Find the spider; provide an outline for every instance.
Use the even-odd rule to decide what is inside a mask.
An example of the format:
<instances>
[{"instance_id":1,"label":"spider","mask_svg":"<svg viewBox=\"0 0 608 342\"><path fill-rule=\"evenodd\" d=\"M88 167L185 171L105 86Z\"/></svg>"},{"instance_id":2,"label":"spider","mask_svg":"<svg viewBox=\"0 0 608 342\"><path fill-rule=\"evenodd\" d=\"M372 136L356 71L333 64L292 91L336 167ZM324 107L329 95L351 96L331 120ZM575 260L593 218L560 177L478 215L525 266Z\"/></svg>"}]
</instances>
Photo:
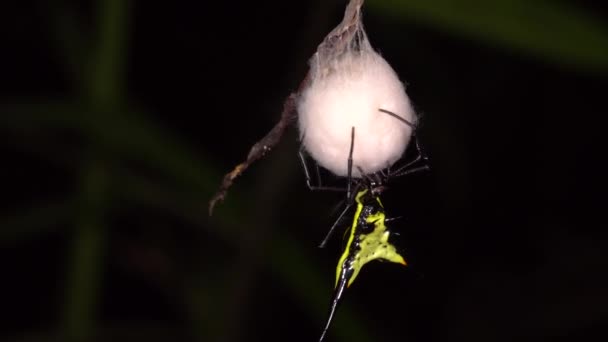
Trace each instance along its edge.
<instances>
[{"instance_id":1,"label":"spider","mask_svg":"<svg viewBox=\"0 0 608 342\"><path fill-rule=\"evenodd\" d=\"M317 185L312 184L311 173L307 164L304 149L300 149L299 155L308 188L314 191L346 191L346 203L345 207L322 241L319 247L324 247L337 227L351 207L355 206L355 211L348 231L347 238L336 268L336 278L328 318L319 341L323 341L330 326L337 308L345 289L349 287L354 281L364 265L373 260L382 260L400 264L405 266L406 262L402 255L398 253L396 246L389 241L394 234L386 224L395 218L388 218L379 196L387 189L387 182L392 178L430 169L426 163L427 157L423 154L417 136L415 140L417 157L394 170L389 167L374 173L367 174L360 170L361 178L357 179L352 177L353 160L352 156L355 142L355 127L352 127L350 149L347 161L348 165L348 175L346 181L346 188L322 186L318 163L316 167ZM379 111L395 117L413 128L411 123L392 113L384 110ZM420 166L421 161L426 164Z\"/></svg>"}]
</instances>

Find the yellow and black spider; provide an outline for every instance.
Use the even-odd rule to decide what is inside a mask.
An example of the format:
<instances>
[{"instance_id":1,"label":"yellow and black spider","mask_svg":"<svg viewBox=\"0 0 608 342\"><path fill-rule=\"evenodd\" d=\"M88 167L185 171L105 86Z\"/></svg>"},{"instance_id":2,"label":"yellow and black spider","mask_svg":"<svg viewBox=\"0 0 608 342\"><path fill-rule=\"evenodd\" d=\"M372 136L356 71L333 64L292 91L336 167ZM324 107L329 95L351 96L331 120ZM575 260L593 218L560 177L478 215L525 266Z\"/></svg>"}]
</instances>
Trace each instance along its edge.
<instances>
[{"instance_id":1,"label":"yellow and black spider","mask_svg":"<svg viewBox=\"0 0 608 342\"><path fill-rule=\"evenodd\" d=\"M379 196L384 189L383 185L371 188L365 188L357 192L354 197L356 206L355 212L345 246L337 266L334 293L332 298L329 316L319 341L323 340L328 330L339 302L345 289L352 284L365 264L377 259L406 265L406 261L394 245L390 242L391 232L386 224L390 219L386 217L385 211Z\"/></svg>"},{"instance_id":2,"label":"yellow and black spider","mask_svg":"<svg viewBox=\"0 0 608 342\"><path fill-rule=\"evenodd\" d=\"M323 341L333 319L334 315L345 289L349 287L354 281L364 265L373 260L381 260L406 265L406 261L391 241L393 234L387 225L391 218L387 217L380 196L386 188L386 183L392 178L428 169L426 158L422 152L417 137L415 143L418 154L416 158L393 171L388 168L376 173L366 175L359 179L347 178L347 188L321 186L317 167L317 177L318 185L312 185L311 178L303 151L300 151L300 157L305 174L308 187L312 190L323 190L346 191L348 203L319 246L324 247L334 231L348 211L354 207L354 213L349 230L345 235L346 241L337 265L334 291L331 301L329 316L319 341ZM352 168L352 154L355 135L355 130L353 126L351 133L351 146L349 158L349 168ZM420 165L421 161L425 165Z\"/></svg>"}]
</instances>

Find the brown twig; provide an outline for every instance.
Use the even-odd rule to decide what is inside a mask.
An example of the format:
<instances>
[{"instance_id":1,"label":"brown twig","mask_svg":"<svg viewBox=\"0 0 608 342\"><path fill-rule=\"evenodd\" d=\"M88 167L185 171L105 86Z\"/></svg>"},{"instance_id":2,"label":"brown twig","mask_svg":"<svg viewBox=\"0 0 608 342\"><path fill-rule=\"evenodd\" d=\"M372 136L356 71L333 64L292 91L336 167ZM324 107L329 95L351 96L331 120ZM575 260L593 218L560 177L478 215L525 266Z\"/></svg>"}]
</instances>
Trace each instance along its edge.
<instances>
[{"instance_id":1,"label":"brown twig","mask_svg":"<svg viewBox=\"0 0 608 342\"><path fill-rule=\"evenodd\" d=\"M232 185L235 179L239 176L253 163L264 156L277 145L284 133L287 127L293 123L297 117L296 104L297 99L301 91L305 89L310 81L310 71L301 83L297 91L289 95L284 102L280 119L270 131L260 140L252 146L245 161L239 164L231 171L225 175L218 190L209 202L209 215L212 215L215 205L225 199L227 192ZM352 38L352 35L356 33L360 20L361 7L363 4L364 0L351 0L346 8L344 17L341 23L330 32L324 39L322 43L318 46L317 53L327 53L333 51L342 51Z\"/></svg>"},{"instance_id":2,"label":"brown twig","mask_svg":"<svg viewBox=\"0 0 608 342\"><path fill-rule=\"evenodd\" d=\"M211 216L216 203L224 200L228 190L231 186L236 178L242 174L252 163L263 157L273 148L278 144L287 127L295 121L296 116L296 100L300 90L290 94L286 99L284 103L280 119L274 127L260 140L252 146L245 161L239 164L230 172L225 175L218 190L209 202L209 215ZM306 77L299 88L302 89L308 81L308 77Z\"/></svg>"}]
</instances>

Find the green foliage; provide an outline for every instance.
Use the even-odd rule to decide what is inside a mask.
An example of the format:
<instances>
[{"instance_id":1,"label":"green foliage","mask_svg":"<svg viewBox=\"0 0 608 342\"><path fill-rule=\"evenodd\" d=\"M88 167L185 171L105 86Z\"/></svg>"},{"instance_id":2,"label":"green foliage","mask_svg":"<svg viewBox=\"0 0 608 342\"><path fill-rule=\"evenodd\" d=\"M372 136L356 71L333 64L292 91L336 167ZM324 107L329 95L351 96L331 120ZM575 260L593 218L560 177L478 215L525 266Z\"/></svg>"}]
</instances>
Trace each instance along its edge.
<instances>
[{"instance_id":1,"label":"green foliage","mask_svg":"<svg viewBox=\"0 0 608 342\"><path fill-rule=\"evenodd\" d=\"M409 20L434 29L443 31L449 34L497 46L555 64L589 71L606 73L608 69L608 25L599 17L568 2L540 0L536 1L516 0L462 0L458 1L448 0L425 1L421 0L394 1L388 0L367 1L370 11L376 11L381 15L400 20Z\"/></svg>"}]
</instances>

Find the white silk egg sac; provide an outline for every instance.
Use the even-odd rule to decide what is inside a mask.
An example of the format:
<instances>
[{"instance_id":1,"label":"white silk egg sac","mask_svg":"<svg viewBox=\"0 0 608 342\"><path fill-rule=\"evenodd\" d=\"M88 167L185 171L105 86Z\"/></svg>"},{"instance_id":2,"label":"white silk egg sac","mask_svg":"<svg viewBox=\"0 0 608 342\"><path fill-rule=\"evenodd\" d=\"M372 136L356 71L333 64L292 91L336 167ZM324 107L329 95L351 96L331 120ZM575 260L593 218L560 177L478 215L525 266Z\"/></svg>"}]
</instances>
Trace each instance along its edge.
<instances>
[{"instance_id":1,"label":"white silk egg sac","mask_svg":"<svg viewBox=\"0 0 608 342\"><path fill-rule=\"evenodd\" d=\"M413 128L404 122L380 110L388 111L397 115L412 124L416 124L416 115L399 77L385 59L371 49L345 53L340 58L311 69L311 82L301 93L297 105L300 136L303 146L310 156L321 166L339 176L348 176L348 161L351 144L351 131L354 126L354 140L352 176L356 178L379 171L395 163L403 154L410 140Z\"/></svg>"}]
</instances>

